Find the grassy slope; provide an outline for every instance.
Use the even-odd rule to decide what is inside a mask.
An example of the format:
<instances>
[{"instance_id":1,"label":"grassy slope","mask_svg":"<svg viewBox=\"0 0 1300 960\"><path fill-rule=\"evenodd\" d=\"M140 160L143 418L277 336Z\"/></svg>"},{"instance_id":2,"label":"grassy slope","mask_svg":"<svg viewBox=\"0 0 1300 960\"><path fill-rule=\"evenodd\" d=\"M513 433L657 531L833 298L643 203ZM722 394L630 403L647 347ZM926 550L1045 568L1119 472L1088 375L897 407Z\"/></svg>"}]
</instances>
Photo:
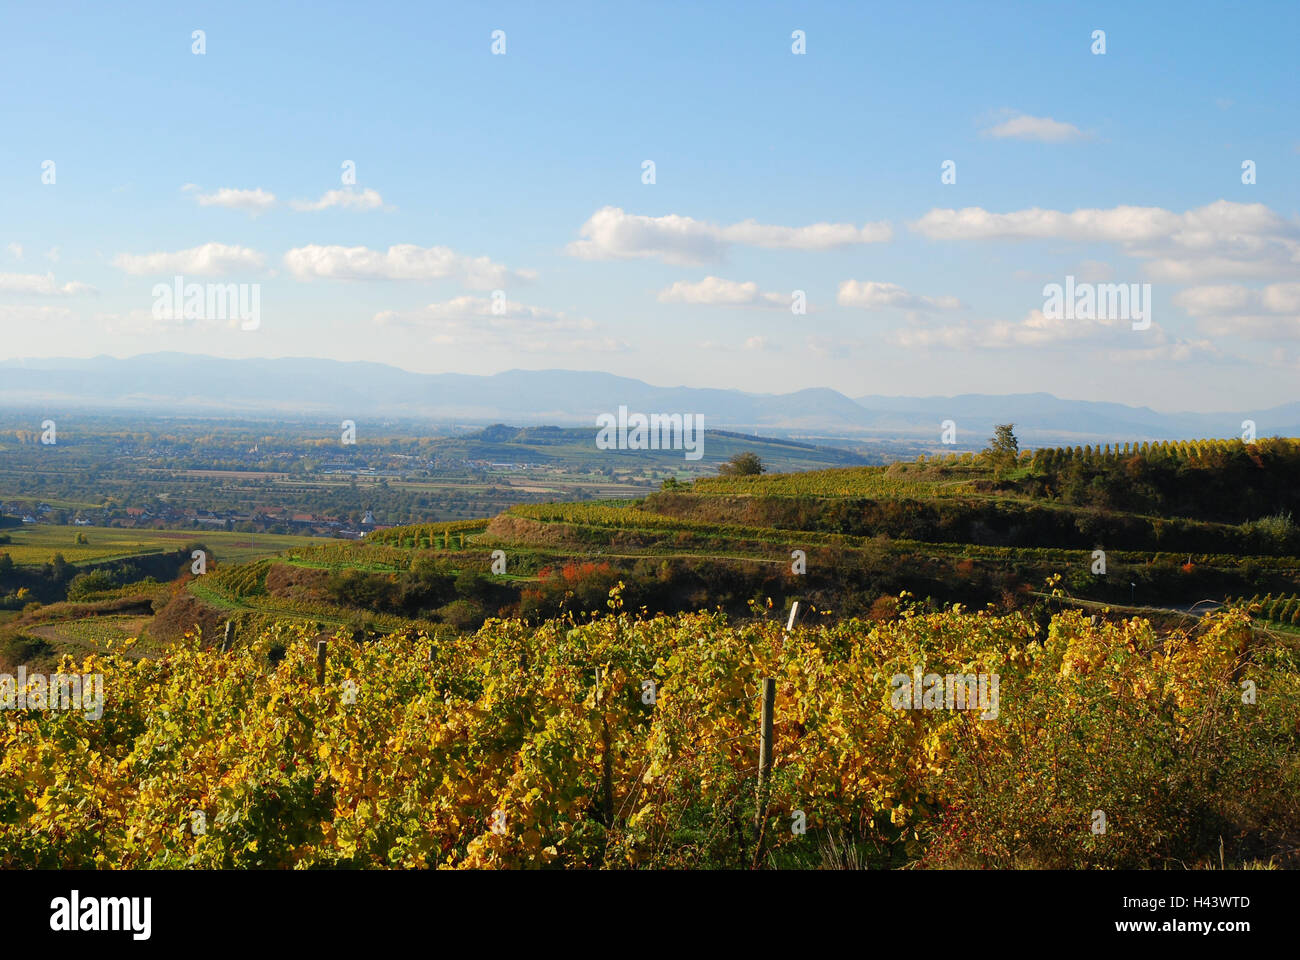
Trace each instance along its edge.
<instances>
[{"instance_id":1,"label":"grassy slope","mask_svg":"<svg viewBox=\"0 0 1300 960\"><path fill-rule=\"evenodd\" d=\"M252 534L205 530L181 531L58 526L43 524L28 524L20 527L6 528L4 532L12 538L12 543L0 545L0 552L8 553L17 565L38 566L44 564L56 553L61 553L69 563L95 563L133 556L176 551L193 542L203 543L221 560L238 563L277 553L284 550L320 541L319 539L286 535ZM86 537L88 544L78 544L74 541L79 533Z\"/></svg>"}]
</instances>

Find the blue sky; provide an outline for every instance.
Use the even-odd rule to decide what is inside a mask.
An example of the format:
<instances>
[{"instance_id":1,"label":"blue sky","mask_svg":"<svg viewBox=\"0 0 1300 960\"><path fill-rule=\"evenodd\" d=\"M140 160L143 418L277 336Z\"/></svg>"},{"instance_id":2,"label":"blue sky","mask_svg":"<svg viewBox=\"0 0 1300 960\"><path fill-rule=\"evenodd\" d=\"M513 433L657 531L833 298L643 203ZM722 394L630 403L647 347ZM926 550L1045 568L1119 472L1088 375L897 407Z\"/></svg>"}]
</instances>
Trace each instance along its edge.
<instances>
[{"instance_id":1,"label":"blue sky","mask_svg":"<svg viewBox=\"0 0 1300 960\"><path fill-rule=\"evenodd\" d=\"M180 351L229 356L313 356L381 361L424 372L492 373L517 367L607 370L664 385L722 386L769 393L825 385L852 395L1028 392L1192 410L1251 410L1294 400L1300 361L1300 89L1294 59L1300 4L581 4L550 4L6 4L0 12L0 359ZM179 274L188 282L259 284L261 322L253 331L223 317L157 317L155 287ZM1137 330L1125 316L1067 320L1045 316L1045 284L1151 283L1151 327ZM1106 53L1091 53L1093 30L1105 30ZM505 55L492 54L492 31L505 31ZM792 53L792 31L805 31L806 54ZM790 310L794 290L805 291L807 314ZM355 162L356 184L342 183L343 162ZM943 162L955 163L956 183L941 183ZM204 30L205 53L194 54L192 31ZM655 183L642 183L644 160L655 162ZM1242 183L1245 160L1254 161L1256 183ZM42 183L44 161L54 160L54 183Z\"/></svg>"}]
</instances>

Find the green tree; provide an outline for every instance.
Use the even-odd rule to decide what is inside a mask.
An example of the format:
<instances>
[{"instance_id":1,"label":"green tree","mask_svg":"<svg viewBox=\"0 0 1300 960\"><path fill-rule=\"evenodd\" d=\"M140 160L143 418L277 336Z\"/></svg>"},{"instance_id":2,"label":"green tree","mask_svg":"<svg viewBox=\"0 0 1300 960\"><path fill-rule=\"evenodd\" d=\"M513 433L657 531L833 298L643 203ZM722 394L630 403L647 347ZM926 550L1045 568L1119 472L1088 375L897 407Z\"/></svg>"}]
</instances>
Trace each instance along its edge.
<instances>
[{"instance_id":1,"label":"green tree","mask_svg":"<svg viewBox=\"0 0 1300 960\"><path fill-rule=\"evenodd\" d=\"M735 455L719 466L719 474L725 476L749 476L763 474L766 469L758 455L752 452L746 451Z\"/></svg>"},{"instance_id":2,"label":"green tree","mask_svg":"<svg viewBox=\"0 0 1300 960\"><path fill-rule=\"evenodd\" d=\"M999 477L1009 470L1015 467L1019 454L1018 441L1013 432L1014 423L995 425L995 434L990 440L990 445L981 453L991 464Z\"/></svg>"},{"instance_id":3,"label":"green tree","mask_svg":"<svg viewBox=\"0 0 1300 960\"><path fill-rule=\"evenodd\" d=\"M117 580L112 573L103 568L78 574L71 579L67 591L67 599L74 601L81 600L94 592L111 590L119 585Z\"/></svg>"},{"instance_id":4,"label":"green tree","mask_svg":"<svg viewBox=\"0 0 1300 960\"><path fill-rule=\"evenodd\" d=\"M64 581L68 575L69 565L61 553L55 553L43 567L42 574L44 578L60 583Z\"/></svg>"}]
</instances>

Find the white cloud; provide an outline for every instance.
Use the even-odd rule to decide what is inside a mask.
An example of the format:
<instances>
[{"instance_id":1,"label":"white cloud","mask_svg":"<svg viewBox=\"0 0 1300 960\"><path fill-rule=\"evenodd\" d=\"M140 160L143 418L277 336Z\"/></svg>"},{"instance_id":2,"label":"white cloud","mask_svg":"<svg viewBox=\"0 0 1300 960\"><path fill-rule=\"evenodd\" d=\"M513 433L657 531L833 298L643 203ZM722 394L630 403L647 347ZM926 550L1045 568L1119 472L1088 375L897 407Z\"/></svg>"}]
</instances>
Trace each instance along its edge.
<instances>
[{"instance_id":1,"label":"white cloud","mask_svg":"<svg viewBox=\"0 0 1300 960\"><path fill-rule=\"evenodd\" d=\"M995 322L987 331L990 346L1039 346L1097 339L1104 336L1112 340L1116 333L1133 335L1132 320L1116 318L1084 319L1046 316L1040 309L1032 309L1020 323Z\"/></svg>"},{"instance_id":2,"label":"white cloud","mask_svg":"<svg viewBox=\"0 0 1300 960\"><path fill-rule=\"evenodd\" d=\"M659 257L670 263L686 264L719 259L725 246L717 235L717 228L688 217L672 215L657 218L625 214L623 210L613 207L605 207L593 214L579 230L584 239L571 243L567 249L572 256L591 260Z\"/></svg>"},{"instance_id":3,"label":"white cloud","mask_svg":"<svg viewBox=\"0 0 1300 960\"><path fill-rule=\"evenodd\" d=\"M985 135L993 138L1054 143L1083 139L1087 136L1077 127L1070 123L1060 122L1048 117L1035 117L1020 112L983 131Z\"/></svg>"},{"instance_id":4,"label":"white cloud","mask_svg":"<svg viewBox=\"0 0 1300 960\"><path fill-rule=\"evenodd\" d=\"M1257 289L1231 284L1192 287L1178 292L1171 301L1199 321L1199 327L1208 334L1219 336L1239 335L1257 339L1300 339L1300 283L1276 283Z\"/></svg>"},{"instance_id":5,"label":"white cloud","mask_svg":"<svg viewBox=\"0 0 1300 960\"><path fill-rule=\"evenodd\" d=\"M484 257L466 257L448 248L438 246L425 248L409 244L389 246L388 251L376 251L363 246L353 247L312 245L292 249L284 255L284 263L291 273L300 280L319 278L346 280L415 280L456 279L473 289L504 288L509 281L527 281L536 277L532 271L513 271Z\"/></svg>"},{"instance_id":6,"label":"white cloud","mask_svg":"<svg viewBox=\"0 0 1300 960\"><path fill-rule=\"evenodd\" d=\"M822 358L829 358L837 346L837 341L832 337L822 334L816 334L805 337L805 348L811 353Z\"/></svg>"},{"instance_id":7,"label":"white cloud","mask_svg":"<svg viewBox=\"0 0 1300 960\"><path fill-rule=\"evenodd\" d=\"M145 254L118 254L113 261L114 266L132 275L188 274L198 276L222 276L235 271L261 270L264 262L263 254L249 248L212 242L198 247L174 252L160 252Z\"/></svg>"},{"instance_id":8,"label":"white cloud","mask_svg":"<svg viewBox=\"0 0 1300 960\"><path fill-rule=\"evenodd\" d=\"M1219 355L1218 349L1208 341L1171 338L1159 324L1153 323L1148 330L1133 331L1130 320L1110 319L1072 319L1047 317L1040 309L1033 309L1019 322L995 321L938 325L910 325L892 332L888 339L895 345L910 349L968 351L980 349L999 350L1018 348L1041 350L1055 348L1076 353L1081 350L1104 351L1112 357L1130 357L1138 355L1157 361L1181 362L1202 355Z\"/></svg>"},{"instance_id":9,"label":"white cloud","mask_svg":"<svg viewBox=\"0 0 1300 960\"><path fill-rule=\"evenodd\" d=\"M34 294L44 296L70 296L95 293L95 287L79 282L70 282L58 285L52 273L43 275L33 274L0 274L0 293Z\"/></svg>"},{"instance_id":10,"label":"white cloud","mask_svg":"<svg viewBox=\"0 0 1300 960\"><path fill-rule=\"evenodd\" d=\"M7 333L13 333L24 327L45 330L52 324L69 322L75 320L74 314L65 307L20 305L0 305L0 322L6 329Z\"/></svg>"},{"instance_id":11,"label":"white cloud","mask_svg":"<svg viewBox=\"0 0 1300 960\"><path fill-rule=\"evenodd\" d=\"M1150 279L1184 284L1212 276L1270 277L1300 275L1300 222L1284 219L1266 206L1221 200L1181 213L1157 207L1120 206L1106 209L1081 209L1069 212L1038 208L996 214L982 208L932 209L910 225L912 230L934 240L1057 239L1083 243L1102 242L1118 244L1126 255L1145 261Z\"/></svg>"},{"instance_id":12,"label":"white cloud","mask_svg":"<svg viewBox=\"0 0 1300 960\"><path fill-rule=\"evenodd\" d=\"M743 346L745 350L760 351L768 349L768 338L765 336L758 335L749 337L745 340Z\"/></svg>"},{"instance_id":13,"label":"white cloud","mask_svg":"<svg viewBox=\"0 0 1300 960\"><path fill-rule=\"evenodd\" d=\"M722 239L730 243L767 248L811 250L822 250L852 245L890 241L893 228L885 222L868 223L859 228L851 224L827 223L823 222L801 227L790 227L760 224L752 219L721 229Z\"/></svg>"},{"instance_id":14,"label":"white cloud","mask_svg":"<svg viewBox=\"0 0 1300 960\"><path fill-rule=\"evenodd\" d=\"M1241 359L1224 353L1214 342L1204 339L1179 339L1157 339L1146 345L1124 350L1109 351L1107 355L1110 360L1127 364L1144 373L1149 372L1152 365L1161 364L1186 363L1195 360L1212 360L1222 363L1242 363Z\"/></svg>"},{"instance_id":15,"label":"white cloud","mask_svg":"<svg viewBox=\"0 0 1300 960\"><path fill-rule=\"evenodd\" d=\"M597 211L581 227L579 240L568 245L567 253L588 260L657 258L671 264L693 264L720 259L732 244L768 248L822 250L857 244L889 241L893 230L887 222L869 223L859 228L851 224L818 223L800 228L761 224L751 219L728 226L721 226L675 214L657 217L628 214L620 208L608 206Z\"/></svg>"},{"instance_id":16,"label":"white cloud","mask_svg":"<svg viewBox=\"0 0 1300 960\"><path fill-rule=\"evenodd\" d=\"M785 307L791 300L787 295L775 292L760 292L756 282L739 282L711 276L698 282L678 281L658 293L658 302L700 305L745 306L753 305Z\"/></svg>"},{"instance_id":17,"label":"white cloud","mask_svg":"<svg viewBox=\"0 0 1300 960\"><path fill-rule=\"evenodd\" d=\"M950 349L959 350L991 345L976 327L964 325L949 325L936 327L905 327L892 332L888 338L891 343L906 348Z\"/></svg>"},{"instance_id":18,"label":"white cloud","mask_svg":"<svg viewBox=\"0 0 1300 960\"><path fill-rule=\"evenodd\" d=\"M61 251L60 247L56 245L46 252L45 257L52 262L59 262L61 255Z\"/></svg>"},{"instance_id":19,"label":"white cloud","mask_svg":"<svg viewBox=\"0 0 1300 960\"><path fill-rule=\"evenodd\" d=\"M151 310L135 309L123 314L97 314L94 319L97 323L103 326L105 332L112 335L126 336L155 335L197 328L201 325L199 321L189 320L174 316L155 317Z\"/></svg>"},{"instance_id":20,"label":"white cloud","mask_svg":"<svg viewBox=\"0 0 1300 960\"><path fill-rule=\"evenodd\" d=\"M758 296L758 286L756 282L738 282L710 276L699 282L678 281L658 293L659 302L672 303L723 305L742 305L754 302Z\"/></svg>"},{"instance_id":21,"label":"white cloud","mask_svg":"<svg viewBox=\"0 0 1300 960\"><path fill-rule=\"evenodd\" d=\"M94 315L94 322L101 325L108 334L128 336L207 333L217 331L239 329L243 322L237 317L222 318L216 317L185 317L182 310L160 311L157 316L152 309L132 309L124 313L107 313Z\"/></svg>"},{"instance_id":22,"label":"white cloud","mask_svg":"<svg viewBox=\"0 0 1300 960\"><path fill-rule=\"evenodd\" d=\"M244 210L254 214L262 212L275 205L276 201L275 195L260 188L252 189L221 188L210 194L199 194L196 198L199 205L203 207L219 207ZM186 185L187 190L194 185Z\"/></svg>"},{"instance_id":23,"label":"white cloud","mask_svg":"<svg viewBox=\"0 0 1300 960\"><path fill-rule=\"evenodd\" d=\"M515 349L536 353L557 351L598 352L615 352L629 349L622 341L599 335L596 324L588 318L570 316L562 311L506 300L503 313L494 312L495 301L490 297L462 296L414 311L385 311L374 315L373 321L380 326L400 326L428 333L434 343L450 346L467 346Z\"/></svg>"},{"instance_id":24,"label":"white cloud","mask_svg":"<svg viewBox=\"0 0 1300 960\"><path fill-rule=\"evenodd\" d=\"M897 284L883 282L847 280L840 284L836 302L841 306L856 307L867 309L896 308L921 311L946 310L960 309L961 303L957 298L950 296L932 297L913 294Z\"/></svg>"},{"instance_id":25,"label":"white cloud","mask_svg":"<svg viewBox=\"0 0 1300 960\"><path fill-rule=\"evenodd\" d=\"M893 332L890 339L899 346L939 348L961 350L978 348L1036 347L1097 339L1104 336L1112 340L1119 327L1131 329L1131 321L1052 318L1045 315L1042 310L1033 309L1019 322L999 321L932 326L910 325Z\"/></svg>"},{"instance_id":26,"label":"white cloud","mask_svg":"<svg viewBox=\"0 0 1300 960\"><path fill-rule=\"evenodd\" d=\"M383 198L377 191L368 188L360 191L349 189L338 189L327 191L318 201L293 201L291 205L298 211L319 211L336 207L348 209L365 210L377 209L383 207Z\"/></svg>"},{"instance_id":27,"label":"white cloud","mask_svg":"<svg viewBox=\"0 0 1300 960\"><path fill-rule=\"evenodd\" d=\"M24 257L24 249L22 245L16 242L10 242L6 248L8 253L14 258L21 261Z\"/></svg>"},{"instance_id":28,"label":"white cloud","mask_svg":"<svg viewBox=\"0 0 1300 960\"><path fill-rule=\"evenodd\" d=\"M590 320L570 317L563 312L507 300L501 313L494 312L495 301L488 297L462 296L444 302L434 303L414 312L385 311L375 316L375 322L385 325L401 325L434 328L449 328L459 324L485 325L505 329L521 329L527 327L545 327L552 329L591 330L596 325Z\"/></svg>"},{"instance_id":29,"label":"white cloud","mask_svg":"<svg viewBox=\"0 0 1300 960\"><path fill-rule=\"evenodd\" d=\"M1108 283L1112 281L1115 275L1114 267L1107 262L1088 259L1081 262L1074 272L1075 277L1077 282L1092 283Z\"/></svg>"},{"instance_id":30,"label":"white cloud","mask_svg":"<svg viewBox=\"0 0 1300 960\"><path fill-rule=\"evenodd\" d=\"M580 339L572 341L566 348L578 352L588 352L611 353L631 352L632 348L627 342L610 337L601 337L593 339Z\"/></svg>"},{"instance_id":31,"label":"white cloud","mask_svg":"<svg viewBox=\"0 0 1300 960\"><path fill-rule=\"evenodd\" d=\"M1181 215L1156 207L1119 206L1111 209L1082 209L1069 213L1039 208L1033 208L1001 214L989 212L977 206L960 209L932 209L910 225L913 230L931 239L949 240L1020 239L1067 239L1082 242L1107 242L1128 243L1153 240L1173 234L1180 225Z\"/></svg>"}]
</instances>

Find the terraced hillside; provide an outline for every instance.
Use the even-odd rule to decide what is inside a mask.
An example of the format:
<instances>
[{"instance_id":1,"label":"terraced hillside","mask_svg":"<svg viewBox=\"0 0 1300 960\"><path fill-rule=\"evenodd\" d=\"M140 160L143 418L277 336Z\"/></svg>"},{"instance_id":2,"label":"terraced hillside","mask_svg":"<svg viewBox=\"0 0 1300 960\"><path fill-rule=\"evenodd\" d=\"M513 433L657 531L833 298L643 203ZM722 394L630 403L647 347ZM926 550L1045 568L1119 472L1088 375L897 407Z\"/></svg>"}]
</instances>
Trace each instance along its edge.
<instances>
[{"instance_id":1,"label":"terraced hillside","mask_svg":"<svg viewBox=\"0 0 1300 960\"><path fill-rule=\"evenodd\" d=\"M245 570L224 570L188 585L185 600L214 630L224 618L253 622L276 616L328 626L366 619L365 629L393 632L409 619L468 630L495 616L519 616L536 623L551 616L600 612L608 589L621 582L626 602L654 613L717 608L744 616L753 602L787 607L795 598L824 615L889 617L901 593L932 602L1019 609L1042 603L1050 579L1062 596L1087 609L1190 619L1235 597L1300 593L1300 539L1287 511L1268 501L1298 475L1299 449L1293 441L1217 442L1197 446L1036 451L1004 465L966 454L872 467L675 482L642 499L517 505L490 519L390 528L357 543L311 543ZM1112 503L1114 476L1128 477L1127 504ZM1221 502L1225 476L1232 478L1232 503ZM1294 628L1289 617L1268 622L1282 631Z\"/></svg>"},{"instance_id":2,"label":"terraced hillside","mask_svg":"<svg viewBox=\"0 0 1300 960\"><path fill-rule=\"evenodd\" d=\"M398 632L414 624L429 630L470 630L495 617L520 617L530 622L603 612L607 592L621 582L625 603L653 614L718 608L745 617L754 604L786 608L796 599L820 616L889 619L903 594L934 605L1035 609L1050 595L1104 615L1141 614L1183 623L1234 598L1269 597L1257 612L1270 629L1289 631L1299 626L1270 598L1300 594L1300 537L1289 513L1300 478L1300 444L1285 439L1251 443L1216 441L1196 445L1038 451L1002 463L971 455L925 458L913 462L787 474L703 478L689 484L671 480L643 499L517 505L492 518L389 528L359 541L305 541L247 564L223 557L207 574L140 591L151 618L143 628L154 644L172 642L197 625L211 639L231 620L242 635L283 620L324 633L344 627L360 636ZM36 618L26 615L0 631L42 640L60 640L57 607ZM87 628L69 625L63 638L72 650ZM121 600L120 592L87 595L106 602ZM71 610L71 625L85 619L84 610Z\"/></svg>"}]
</instances>

